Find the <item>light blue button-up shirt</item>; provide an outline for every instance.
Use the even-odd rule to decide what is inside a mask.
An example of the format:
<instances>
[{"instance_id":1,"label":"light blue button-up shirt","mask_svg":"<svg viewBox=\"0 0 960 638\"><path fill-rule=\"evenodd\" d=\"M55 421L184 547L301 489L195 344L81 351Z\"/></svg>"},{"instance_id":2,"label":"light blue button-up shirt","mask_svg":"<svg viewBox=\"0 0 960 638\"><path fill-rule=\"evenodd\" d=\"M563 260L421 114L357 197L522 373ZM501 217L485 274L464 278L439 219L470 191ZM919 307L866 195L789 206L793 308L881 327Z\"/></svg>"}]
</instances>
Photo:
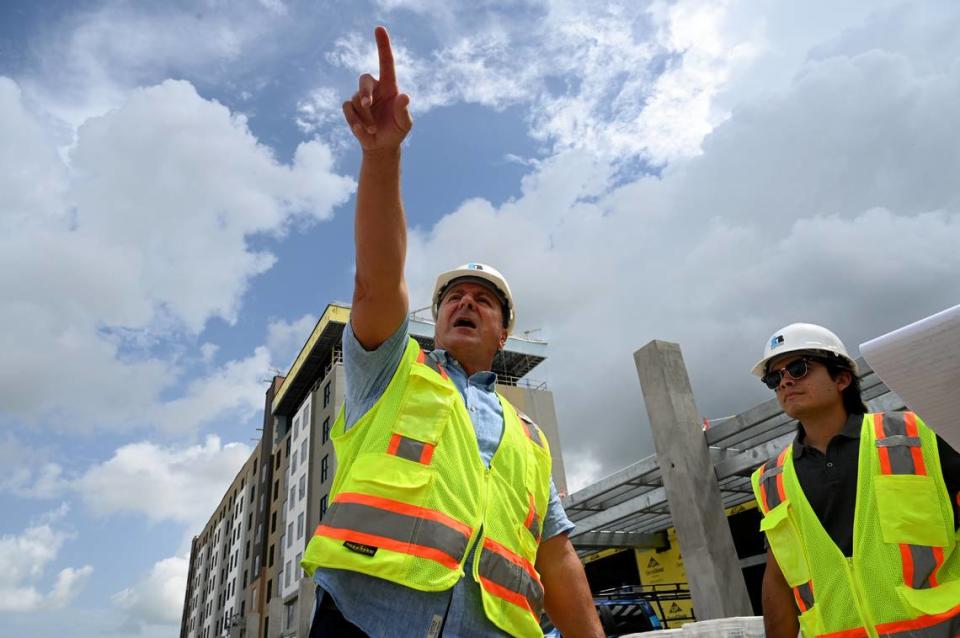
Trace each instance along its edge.
<instances>
[{"instance_id":1,"label":"light blue button-up shirt","mask_svg":"<svg viewBox=\"0 0 960 638\"><path fill-rule=\"evenodd\" d=\"M324 590L329 593L345 618L373 638L425 638L443 621L443 638L508 636L487 619L483 610L479 585L470 577L473 555L469 549L464 576L451 590L439 592L421 592L389 581L350 571L320 568L315 573L318 601ZM345 414L346 428L351 427L373 406L386 389L402 358L407 343L408 325L406 319L398 331L377 349L368 352L360 345L348 324L343 333L343 350L346 381ZM459 363L443 350L437 349L433 354L442 364L463 398L476 433L481 458L488 468L501 439L504 423L502 408L495 392L496 374L489 371L478 372L468 377ZM569 533L575 526L566 516L551 480L550 499L544 521L542 539L546 540L560 533Z\"/></svg>"}]
</instances>

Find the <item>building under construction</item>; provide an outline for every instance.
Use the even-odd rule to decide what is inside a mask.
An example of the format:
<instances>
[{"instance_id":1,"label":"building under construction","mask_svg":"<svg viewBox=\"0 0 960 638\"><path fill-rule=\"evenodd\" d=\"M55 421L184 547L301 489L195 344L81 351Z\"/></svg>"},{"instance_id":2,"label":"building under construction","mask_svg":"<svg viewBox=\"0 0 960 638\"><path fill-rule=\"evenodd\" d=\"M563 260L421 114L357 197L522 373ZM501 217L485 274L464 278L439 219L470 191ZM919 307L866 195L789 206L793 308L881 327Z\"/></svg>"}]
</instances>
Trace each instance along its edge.
<instances>
[{"instance_id":1,"label":"building under construction","mask_svg":"<svg viewBox=\"0 0 960 638\"><path fill-rule=\"evenodd\" d=\"M308 540L326 512L336 464L329 433L343 401L344 391L341 338L350 313L348 306L332 304L327 307L285 377L275 377L266 393L262 431L258 444L233 481L202 531L193 539L181 629L181 638L210 638L224 636L243 638L307 637L313 611L315 587L298 566ZM494 360L493 369L498 379L497 390L541 427L553 450L553 477L560 494L567 493L552 393L544 385L527 377L546 358L546 342L511 336ZM411 316L409 332L425 349L433 349L434 323Z\"/></svg>"}]
</instances>

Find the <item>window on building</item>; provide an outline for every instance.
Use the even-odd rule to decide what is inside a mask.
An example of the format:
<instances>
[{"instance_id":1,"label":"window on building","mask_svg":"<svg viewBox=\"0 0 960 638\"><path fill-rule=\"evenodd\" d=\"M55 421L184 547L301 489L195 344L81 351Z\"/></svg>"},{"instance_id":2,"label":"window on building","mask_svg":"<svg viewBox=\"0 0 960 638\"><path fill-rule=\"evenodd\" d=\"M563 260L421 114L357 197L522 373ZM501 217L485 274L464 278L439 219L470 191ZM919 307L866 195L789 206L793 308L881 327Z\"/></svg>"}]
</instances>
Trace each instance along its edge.
<instances>
[{"instance_id":1,"label":"window on building","mask_svg":"<svg viewBox=\"0 0 960 638\"><path fill-rule=\"evenodd\" d=\"M331 395L331 382L329 381L324 385L323 396L323 406L327 407L330 401Z\"/></svg>"},{"instance_id":2,"label":"window on building","mask_svg":"<svg viewBox=\"0 0 960 638\"><path fill-rule=\"evenodd\" d=\"M302 553L298 553L296 557L295 563L297 570L297 576L298 580L303 577L303 572L300 566L302 558Z\"/></svg>"},{"instance_id":3,"label":"window on building","mask_svg":"<svg viewBox=\"0 0 960 638\"><path fill-rule=\"evenodd\" d=\"M273 500L275 500L278 498L279 488L279 479L277 479L274 484L273 496Z\"/></svg>"},{"instance_id":4,"label":"window on building","mask_svg":"<svg viewBox=\"0 0 960 638\"><path fill-rule=\"evenodd\" d=\"M303 537L304 529L304 513L302 512L298 515L297 524L297 538L298 540Z\"/></svg>"},{"instance_id":5,"label":"window on building","mask_svg":"<svg viewBox=\"0 0 960 638\"><path fill-rule=\"evenodd\" d=\"M269 602L271 598L272 594L272 580L268 580L266 590L266 602L270 603ZM267 635L265 632L265 636Z\"/></svg>"},{"instance_id":6,"label":"window on building","mask_svg":"<svg viewBox=\"0 0 960 638\"><path fill-rule=\"evenodd\" d=\"M290 488L290 491L288 501L288 509L293 509L294 505L296 501L296 486Z\"/></svg>"},{"instance_id":7,"label":"window on building","mask_svg":"<svg viewBox=\"0 0 960 638\"><path fill-rule=\"evenodd\" d=\"M301 445L300 452L300 457L301 463L306 462L307 458L307 450L308 440L305 438Z\"/></svg>"},{"instance_id":8,"label":"window on building","mask_svg":"<svg viewBox=\"0 0 960 638\"><path fill-rule=\"evenodd\" d=\"M269 546L268 557L268 567L272 567L274 563L274 545Z\"/></svg>"},{"instance_id":9,"label":"window on building","mask_svg":"<svg viewBox=\"0 0 960 638\"><path fill-rule=\"evenodd\" d=\"M309 400L304 407L302 424L308 434L309 433L311 405ZM311 394L307 396L312 396Z\"/></svg>"},{"instance_id":10,"label":"window on building","mask_svg":"<svg viewBox=\"0 0 960 638\"><path fill-rule=\"evenodd\" d=\"M320 505L320 519L322 520L323 516L324 516L327 509L327 500L328 498L326 494L321 498Z\"/></svg>"},{"instance_id":11,"label":"window on building","mask_svg":"<svg viewBox=\"0 0 960 638\"><path fill-rule=\"evenodd\" d=\"M297 459L298 455L296 450L294 450L290 461L291 465L290 466L290 470L291 474L296 471L297 465Z\"/></svg>"},{"instance_id":12,"label":"window on building","mask_svg":"<svg viewBox=\"0 0 960 638\"><path fill-rule=\"evenodd\" d=\"M301 417L297 416L294 418L293 429L293 438L296 438L298 433L300 422L300 418Z\"/></svg>"},{"instance_id":13,"label":"window on building","mask_svg":"<svg viewBox=\"0 0 960 638\"><path fill-rule=\"evenodd\" d=\"M275 457L275 469L279 469L280 468L281 460L282 450L278 450Z\"/></svg>"},{"instance_id":14,"label":"window on building","mask_svg":"<svg viewBox=\"0 0 960 638\"><path fill-rule=\"evenodd\" d=\"M289 547L291 546L293 538L293 522L288 523L287 536L287 542L286 546Z\"/></svg>"},{"instance_id":15,"label":"window on building","mask_svg":"<svg viewBox=\"0 0 960 638\"><path fill-rule=\"evenodd\" d=\"M296 616L296 600L286 604L284 609L285 617L285 630L292 630L294 627Z\"/></svg>"},{"instance_id":16,"label":"window on building","mask_svg":"<svg viewBox=\"0 0 960 638\"><path fill-rule=\"evenodd\" d=\"M322 429L322 437L321 444L325 444L329 438L330 428L330 418L326 417L323 422Z\"/></svg>"},{"instance_id":17,"label":"window on building","mask_svg":"<svg viewBox=\"0 0 960 638\"><path fill-rule=\"evenodd\" d=\"M325 455L321 461L321 483L325 483L328 479L329 467L329 455Z\"/></svg>"},{"instance_id":18,"label":"window on building","mask_svg":"<svg viewBox=\"0 0 960 638\"><path fill-rule=\"evenodd\" d=\"M306 478L305 474L300 476L299 483L299 499L297 499L302 501L305 496L306 490Z\"/></svg>"},{"instance_id":19,"label":"window on building","mask_svg":"<svg viewBox=\"0 0 960 638\"><path fill-rule=\"evenodd\" d=\"M271 533L274 533L276 530L277 517L277 513L275 510L272 514L271 519Z\"/></svg>"},{"instance_id":20,"label":"window on building","mask_svg":"<svg viewBox=\"0 0 960 638\"><path fill-rule=\"evenodd\" d=\"M284 568L284 583L285 587L289 587L291 583L291 578L292 570L290 561L287 561Z\"/></svg>"}]
</instances>

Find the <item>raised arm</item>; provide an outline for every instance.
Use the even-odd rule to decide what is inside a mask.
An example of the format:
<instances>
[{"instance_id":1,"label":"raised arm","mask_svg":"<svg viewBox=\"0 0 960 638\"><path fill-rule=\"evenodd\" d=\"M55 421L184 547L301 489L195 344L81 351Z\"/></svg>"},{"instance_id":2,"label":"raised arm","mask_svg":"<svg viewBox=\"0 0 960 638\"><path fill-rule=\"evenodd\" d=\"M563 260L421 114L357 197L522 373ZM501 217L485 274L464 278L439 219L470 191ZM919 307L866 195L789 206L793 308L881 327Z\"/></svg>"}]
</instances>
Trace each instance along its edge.
<instances>
[{"instance_id":1,"label":"raised arm","mask_svg":"<svg viewBox=\"0 0 960 638\"><path fill-rule=\"evenodd\" d=\"M379 57L379 80L366 73L359 78L358 91L343 106L344 117L362 147L362 162L360 170L355 219L356 271L351 318L352 329L360 344L369 349L375 349L397 330L408 310L408 297L404 273L407 231L400 190L401 143L412 128L412 120L408 110L409 97L398 92L393 56L388 34L383 27L377 27L375 34Z\"/></svg>"}]
</instances>

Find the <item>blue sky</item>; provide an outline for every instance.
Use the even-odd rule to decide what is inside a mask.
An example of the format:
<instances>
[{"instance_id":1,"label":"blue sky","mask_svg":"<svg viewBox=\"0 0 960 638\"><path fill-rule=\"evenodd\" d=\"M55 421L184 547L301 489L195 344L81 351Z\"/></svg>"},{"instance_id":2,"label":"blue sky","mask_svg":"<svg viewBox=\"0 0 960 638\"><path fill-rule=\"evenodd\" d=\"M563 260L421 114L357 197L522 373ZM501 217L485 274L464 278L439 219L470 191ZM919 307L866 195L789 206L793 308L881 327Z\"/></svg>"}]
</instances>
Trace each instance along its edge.
<instances>
[{"instance_id":1,"label":"blue sky","mask_svg":"<svg viewBox=\"0 0 960 638\"><path fill-rule=\"evenodd\" d=\"M546 0L501 3L395 0L337 3L211 0L157 4L114 2L6 2L0 10L0 461L0 636L113 635L173 636L177 634L189 543L250 451L269 376L287 368L326 303L351 299L353 198L359 153L339 114L360 73L377 71L372 28L385 23L395 44L400 87L411 95L415 126L404 150L404 197L411 227L407 271L413 307L425 306L437 271L471 260L493 263L508 276L518 302L518 328L550 341L550 359L531 376L548 381L555 394L568 479L579 487L653 451L631 353L655 337L681 343L703 416L719 417L743 410L768 396L748 372L770 333L793 320L824 323L850 346L957 303L960 271L960 134L954 120L960 106L960 10L951 2L808 2L802 9L769 0L580 3Z\"/></svg>"}]
</instances>

